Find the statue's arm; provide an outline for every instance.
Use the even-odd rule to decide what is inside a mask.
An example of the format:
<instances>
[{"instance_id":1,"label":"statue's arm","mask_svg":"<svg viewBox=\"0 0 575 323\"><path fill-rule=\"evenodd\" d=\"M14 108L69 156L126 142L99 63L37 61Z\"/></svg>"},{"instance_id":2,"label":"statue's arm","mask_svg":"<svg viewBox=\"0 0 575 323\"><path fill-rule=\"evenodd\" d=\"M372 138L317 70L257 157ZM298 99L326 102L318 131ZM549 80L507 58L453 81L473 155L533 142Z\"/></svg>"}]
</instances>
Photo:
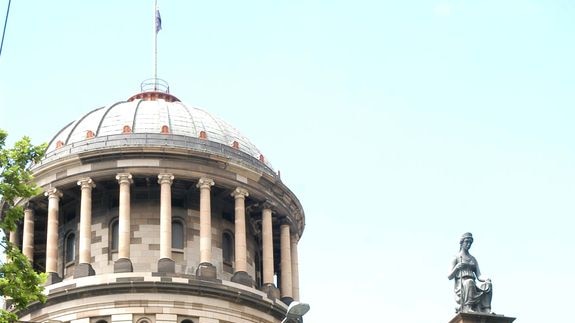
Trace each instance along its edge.
<instances>
[{"instance_id":1,"label":"statue's arm","mask_svg":"<svg viewBox=\"0 0 575 323\"><path fill-rule=\"evenodd\" d=\"M481 282L484 282L491 279L483 277L482 278L481 270L480 272L479 266L476 260L475 272L476 278L476 279Z\"/></svg>"},{"instance_id":2,"label":"statue's arm","mask_svg":"<svg viewBox=\"0 0 575 323\"><path fill-rule=\"evenodd\" d=\"M457 258L454 258L451 264L451 268L448 278L450 280L454 278L461 267L461 263L458 262Z\"/></svg>"}]
</instances>

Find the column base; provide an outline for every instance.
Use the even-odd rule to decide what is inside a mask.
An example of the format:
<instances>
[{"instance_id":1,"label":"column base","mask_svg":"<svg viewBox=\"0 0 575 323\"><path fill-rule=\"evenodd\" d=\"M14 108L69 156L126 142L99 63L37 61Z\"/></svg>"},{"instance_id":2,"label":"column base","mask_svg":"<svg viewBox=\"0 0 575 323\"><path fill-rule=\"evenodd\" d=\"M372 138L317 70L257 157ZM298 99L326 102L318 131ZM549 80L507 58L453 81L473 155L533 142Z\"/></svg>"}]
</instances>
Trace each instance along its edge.
<instances>
[{"instance_id":1,"label":"column base","mask_svg":"<svg viewBox=\"0 0 575 323\"><path fill-rule=\"evenodd\" d=\"M62 279L57 273L53 272L48 272L47 275L46 281L44 285L46 286L61 282L62 280Z\"/></svg>"},{"instance_id":2,"label":"column base","mask_svg":"<svg viewBox=\"0 0 575 323\"><path fill-rule=\"evenodd\" d=\"M94 276L95 272L90 263L81 263L76 266L74 273L74 278L79 278L89 276Z\"/></svg>"},{"instance_id":3,"label":"column base","mask_svg":"<svg viewBox=\"0 0 575 323\"><path fill-rule=\"evenodd\" d=\"M458 313L455 317L451 319L449 323L510 323L516 319L512 317L507 317L503 315L492 314L473 312L461 312L463 313Z\"/></svg>"},{"instance_id":4,"label":"column base","mask_svg":"<svg viewBox=\"0 0 575 323\"><path fill-rule=\"evenodd\" d=\"M160 258L158 262L158 272L167 273L175 273L175 261L169 258Z\"/></svg>"},{"instance_id":5,"label":"column base","mask_svg":"<svg viewBox=\"0 0 575 323\"><path fill-rule=\"evenodd\" d=\"M209 280L213 280L217 279L217 273L216 268L213 264L205 262L206 263L200 263L197 269L196 270L196 276L200 279Z\"/></svg>"},{"instance_id":6,"label":"column base","mask_svg":"<svg viewBox=\"0 0 575 323\"><path fill-rule=\"evenodd\" d=\"M114 273L131 272L133 272L133 269L132 264L130 259L126 258L121 258L117 260L116 260L114 264Z\"/></svg>"},{"instance_id":7,"label":"column base","mask_svg":"<svg viewBox=\"0 0 575 323\"><path fill-rule=\"evenodd\" d=\"M280 297L280 293L279 290L274 284L268 283L269 284L264 284L264 286L260 289L265 293L266 293L268 298L272 300L278 299Z\"/></svg>"},{"instance_id":8,"label":"column base","mask_svg":"<svg viewBox=\"0 0 575 323\"><path fill-rule=\"evenodd\" d=\"M254 282L252 278L247 272L243 271L238 271L233 274L233 275L231 279L232 282L238 283L249 287L253 287L254 286Z\"/></svg>"}]
</instances>

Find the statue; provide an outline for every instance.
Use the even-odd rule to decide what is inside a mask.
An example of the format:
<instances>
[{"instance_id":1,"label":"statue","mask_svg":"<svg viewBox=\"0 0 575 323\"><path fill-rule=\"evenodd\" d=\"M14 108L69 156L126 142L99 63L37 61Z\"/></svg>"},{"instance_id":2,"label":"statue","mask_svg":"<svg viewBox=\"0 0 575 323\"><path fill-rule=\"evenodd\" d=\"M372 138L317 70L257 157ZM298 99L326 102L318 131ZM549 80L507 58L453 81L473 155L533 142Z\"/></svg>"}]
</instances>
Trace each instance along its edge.
<instances>
[{"instance_id":1,"label":"statue","mask_svg":"<svg viewBox=\"0 0 575 323\"><path fill-rule=\"evenodd\" d=\"M470 312L491 313L492 284L490 279L482 277L479 268L477 261L469 252L470 247L473 242L473 237L471 233L464 233L460 240L460 251L452 262L451 269L447 279L454 279L454 288L456 301L459 305L455 312Z\"/></svg>"}]
</instances>

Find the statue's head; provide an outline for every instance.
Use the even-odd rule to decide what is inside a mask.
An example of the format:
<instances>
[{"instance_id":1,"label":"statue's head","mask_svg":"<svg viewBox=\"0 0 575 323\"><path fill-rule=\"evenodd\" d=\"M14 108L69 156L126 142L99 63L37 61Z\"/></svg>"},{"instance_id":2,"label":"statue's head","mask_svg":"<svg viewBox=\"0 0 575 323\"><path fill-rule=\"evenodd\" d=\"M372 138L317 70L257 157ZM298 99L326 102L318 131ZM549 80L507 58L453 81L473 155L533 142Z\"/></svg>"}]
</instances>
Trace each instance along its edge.
<instances>
[{"instance_id":1,"label":"statue's head","mask_svg":"<svg viewBox=\"0 0 575 323\"><path fill-rule=\"evenodd\" d=\"M468 242L470 246L473 242L473 237L471 233L469 232L467 232L463 234L460 239L460 249L464 244L464 243Z\"/></svg>"}]
</instances>

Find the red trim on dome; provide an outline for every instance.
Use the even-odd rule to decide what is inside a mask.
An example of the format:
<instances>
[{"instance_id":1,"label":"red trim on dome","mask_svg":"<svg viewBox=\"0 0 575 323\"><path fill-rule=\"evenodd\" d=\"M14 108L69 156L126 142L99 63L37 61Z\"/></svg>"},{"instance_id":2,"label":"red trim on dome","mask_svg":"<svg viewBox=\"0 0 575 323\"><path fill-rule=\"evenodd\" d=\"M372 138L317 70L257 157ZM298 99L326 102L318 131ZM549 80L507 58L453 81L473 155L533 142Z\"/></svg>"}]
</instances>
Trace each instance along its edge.
<instances>
[{"instance_id":1,"label":"red trim on dome","mask_svg":"<svg viewBox=\"0 0 575 323\"><path fill-rule=\"evenodd\" d=\"M126 101L130 102L138 99L146 101L153 101L161 99L166 101L169 102L180 102L180 100L176 97L168 93L156 91L152 91L148 92L142 92L132 96Z\"/></svg>"}]
</instances>

